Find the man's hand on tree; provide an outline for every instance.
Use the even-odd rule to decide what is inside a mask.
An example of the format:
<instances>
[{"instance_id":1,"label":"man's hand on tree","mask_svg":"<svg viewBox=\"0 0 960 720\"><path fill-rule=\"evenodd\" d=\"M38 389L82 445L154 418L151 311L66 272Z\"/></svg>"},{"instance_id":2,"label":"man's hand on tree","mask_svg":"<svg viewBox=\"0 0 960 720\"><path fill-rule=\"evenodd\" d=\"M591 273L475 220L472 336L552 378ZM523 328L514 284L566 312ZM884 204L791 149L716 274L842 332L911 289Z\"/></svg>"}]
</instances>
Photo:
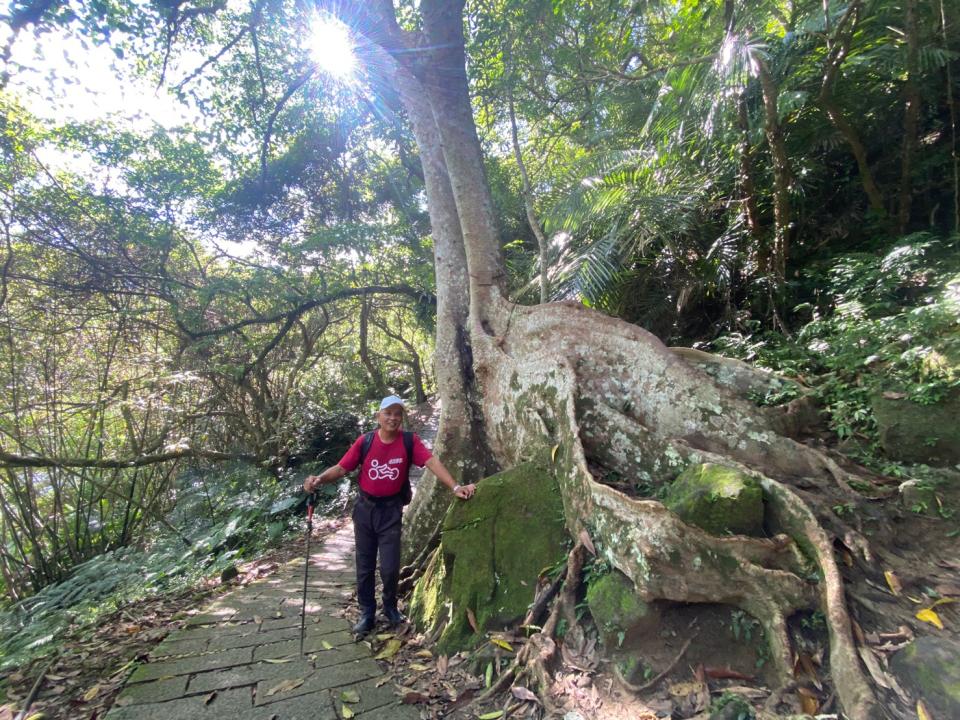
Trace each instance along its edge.
<instances>
[{"instance_id":1,"label":"man's hand on tree","mask_svg":"<svg viewBox=\"0 0 960 720\"><path fill-rule=\"evenodd\" d=\"M455 485L453 489L454 494L459 498L465 500L469 499L473 496L476 487L475 484L470 484L466 485Z\"/></svg>"}]
</instances>

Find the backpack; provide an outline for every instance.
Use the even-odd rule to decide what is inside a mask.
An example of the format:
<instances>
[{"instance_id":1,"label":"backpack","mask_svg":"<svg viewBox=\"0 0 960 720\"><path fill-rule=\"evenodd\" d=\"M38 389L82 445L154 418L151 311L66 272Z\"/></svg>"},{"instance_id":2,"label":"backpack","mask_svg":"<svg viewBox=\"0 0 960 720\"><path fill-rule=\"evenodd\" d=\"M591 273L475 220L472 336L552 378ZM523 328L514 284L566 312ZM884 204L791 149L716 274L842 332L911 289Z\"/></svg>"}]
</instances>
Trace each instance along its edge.
<instances>
[{"instance_id":1,"label":"backpack","mask_svg":"<svg viewBox=\"0 0 960 720\"><path fill-rule=\"evenodd\" d=\"M412 499L412 488L409 475L410 469L413 463L412 461L414 440L414 433L409 431L403 431L402 434L404 447L407 455L407 460L406 471L402 487L398 493L404 506L409 504ZM360 450L360 459L358 467L362 468L363 462L371 447L374 438L375 430L364 434Z\"/></svg>"}]
</instances>

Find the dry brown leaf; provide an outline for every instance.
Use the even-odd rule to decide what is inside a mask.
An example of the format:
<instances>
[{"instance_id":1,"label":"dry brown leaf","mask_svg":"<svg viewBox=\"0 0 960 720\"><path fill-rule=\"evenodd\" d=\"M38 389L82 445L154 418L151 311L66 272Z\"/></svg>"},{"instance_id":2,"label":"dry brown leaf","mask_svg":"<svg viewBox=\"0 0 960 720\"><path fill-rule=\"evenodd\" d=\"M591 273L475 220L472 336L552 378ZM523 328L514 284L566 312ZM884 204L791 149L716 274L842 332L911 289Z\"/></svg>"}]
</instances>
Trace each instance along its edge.
<instances>
[{"instance_id":1,"label":"dry brown leaf","mask_svg":"<svg viewBox=\"0 0 960 720\"><path fill-rule=\"evenodd\" d=\"M870 649L865 647L860 646L856 649L874 681L881 687L887 690L891 688L887 675L880 666L879 662Z\"/></svg>"},{"instance_id":2,"label":"dry brown leaf","mask_svg":"<svg viewBox=\"0 0 960 720\"><path fill-rule=\"evenodd\" d=\"M804 714L812 716L816 714L819 710L819 702L816 696L811 693L804 693L800 691L804 688L800 688L798 691L801 707Z\"/></svg>"},{"instance_id":3,"label":"dry brown leaf","mask_svg":"<svg viewBox=\"0 0 960 720\"><path fill-rule=\"evenodd\" d=\"M267 691L266 696L272 696L276 694L290 691L299 687L303 684L304 680L303 678L298 678L294 679L289 679L281 682Z\"/></svg>"},{"instance_id":4,"label":"dry brown leaf","mask_svg":"<svg viewBox=\"0 0 960 720\"><path fill-rule=\"evenodd\" d=\"M217 691L212 691L209 695L205 697L204 702L204 706L208 705L213 702L213 701L217 696Z\"/></svg>"},{"instance_id":5,"label":"dry brown leaf","mask_svg":"<svg viewBox=\"0 0 960 720\"><path fill-rule=\"evenodd\" d=\"M531 701L539 704L540 701L536 694L527 688L522 686L512 686L511 691L512 695L518 699L527 701Z\"/></svg>"},{"instance_id":6,"label":"dry brown leaf","mask_svg":"<svg viewBox=\"0 0 960 720\"><path fill-rule=\"evenodd\" d=\"M436 665L437 672L441 678L446 675L448 669L449 663L448 657L446 655L442 655L437 658Z\"/></svg>"},{"instance_id":7,"label":"dry brown leaf","mask_svg":"<svg viewBox=\"0 0 960 720\"><path fill-rule=\"evenodd\" d=\"M579 534L579 538L581 542L588 551L592 555L596 556L596 550L594 545L586 529L582 529Z\"/></svg>"},{"instance_id":8,"label":"dry brown leaf","mask_svg":"<svg viewBox=\"0 0 960 720\"><path fill-rule=\"evenodd\" d=\"M899 597L902 591L902 584L893 570L885 570L884 574L887 584L893 595Z\"/></svg>"},{"instance_id":9,"label":"dry brown leaf","mask_svg":"<svg viewBox=\"0 0 960 720\"><path fill-rule=\"evenodd\" d=\"M471 608L467 608L466 611L468 622L475 633L479 633L477 621L474 613Z\"/></svg>"}]
</instances>

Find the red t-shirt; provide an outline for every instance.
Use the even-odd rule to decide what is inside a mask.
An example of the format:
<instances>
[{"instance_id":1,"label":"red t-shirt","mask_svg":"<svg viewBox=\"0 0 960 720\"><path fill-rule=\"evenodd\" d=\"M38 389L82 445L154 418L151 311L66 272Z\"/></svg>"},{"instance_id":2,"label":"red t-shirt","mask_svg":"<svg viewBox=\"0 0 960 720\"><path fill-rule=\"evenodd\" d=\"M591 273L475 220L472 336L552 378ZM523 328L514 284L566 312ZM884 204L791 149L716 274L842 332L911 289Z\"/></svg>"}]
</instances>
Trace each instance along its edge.
<instances>
[{"instance_id":1,"label":"red t-shirt","mask_svg":"<svg viewBox=\"0 0 960 720\"><path fill-rule=\"evenodd\" d=\"M385 444L380 440L379 433L375 431L372 443L365 458L358 479L360 489L373 496L382 497L394 495L400 492L407 469L407 455L401 432L390 444ZM338 464L348 472L354 470L358 465L364 437L361 435L341 459ZM413 437L412 460L415 465L423 467L432 456L431 452L415 433Z\"/></svg>"}]
</instances>

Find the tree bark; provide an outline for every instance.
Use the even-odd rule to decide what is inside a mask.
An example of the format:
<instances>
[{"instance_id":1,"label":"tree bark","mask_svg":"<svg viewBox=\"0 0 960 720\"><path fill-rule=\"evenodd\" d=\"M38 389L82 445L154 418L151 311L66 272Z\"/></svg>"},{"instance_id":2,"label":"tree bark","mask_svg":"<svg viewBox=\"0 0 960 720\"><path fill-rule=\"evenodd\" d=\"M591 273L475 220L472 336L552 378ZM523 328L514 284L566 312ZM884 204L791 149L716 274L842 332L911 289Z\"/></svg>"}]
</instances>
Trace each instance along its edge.
<instances>
[{"instance_id":1,"label":"tree bark","mask_svg":"<svg viewBox=\"0 0 960 720\"><path fill-rule=\"evenodd\" d=\"M469 279L464 245L456 207L441 149L441 139L429 104L419 81L402 68L398 68L395 80L418 146L425 184L433 239L437 292L437 328L434 360L438 391L441 399L441 415L434 451L462 484L473 483L495 471L484 434L481 405L472 367L471 333L469 325ZM419 482L416 495L407 511L404 526L404 557L407 562L432 540L449 505L450 496L430 472L426 471Z\"/></svg>"}]
</instances>

